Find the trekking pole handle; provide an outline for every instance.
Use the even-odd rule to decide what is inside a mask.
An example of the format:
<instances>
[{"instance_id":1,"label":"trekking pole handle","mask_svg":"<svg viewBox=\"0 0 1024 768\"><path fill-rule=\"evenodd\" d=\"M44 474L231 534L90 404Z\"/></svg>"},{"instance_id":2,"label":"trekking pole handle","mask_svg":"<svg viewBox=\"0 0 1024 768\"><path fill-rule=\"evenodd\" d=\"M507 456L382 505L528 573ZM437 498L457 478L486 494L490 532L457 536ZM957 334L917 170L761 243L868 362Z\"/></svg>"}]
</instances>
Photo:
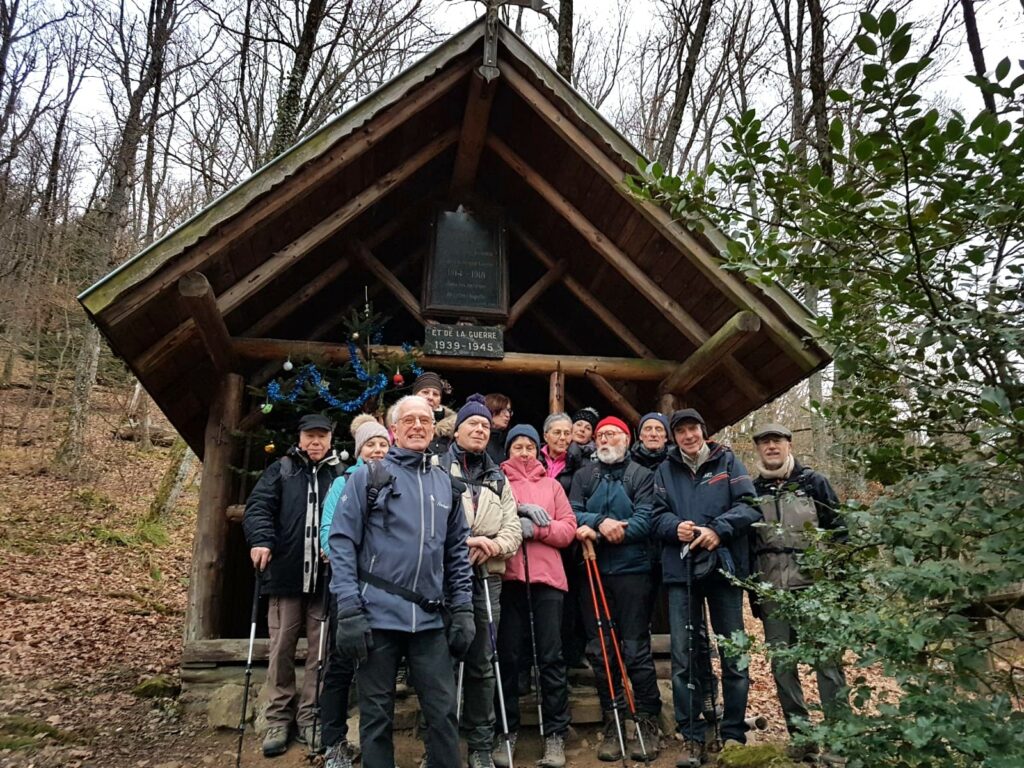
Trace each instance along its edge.
<instances>
[{"instance_id":1,"label":"trekking pole handle","mask_svg":"<svg viewBox=\"0 0 1024 768\"><path fill-rule=\"evenodd\" d=\"M584 539L582 542L583 555L585 560L596 560L596 555L592 540Z\"/></svg>"}]
</instances>

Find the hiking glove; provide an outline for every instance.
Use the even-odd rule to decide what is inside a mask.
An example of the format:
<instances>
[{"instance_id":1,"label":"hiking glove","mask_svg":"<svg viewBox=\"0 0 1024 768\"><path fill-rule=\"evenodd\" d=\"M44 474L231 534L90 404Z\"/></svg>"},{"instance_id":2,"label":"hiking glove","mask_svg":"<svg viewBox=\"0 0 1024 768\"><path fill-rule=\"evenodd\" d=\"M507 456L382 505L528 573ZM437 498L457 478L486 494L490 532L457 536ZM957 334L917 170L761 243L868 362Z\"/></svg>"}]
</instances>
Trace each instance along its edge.
<instances>
[{"instance_id":1,"label":"hiking glove","mask_svg":"<svg viewBox=\"0 0 1024 768\"><path fill-rule=\"evenodd\" d=\"M359 608L350 608L339 613L336 625L336 648L341 655L350 659L361 662L366 660L369 652L373 647L371 628L363 610Z\"/></svg>"},{"instance_id":2,"label":"hiking glove","mask_svg":"<svg viewBox=\"0 0 1024 768\"><path fill-rule=\"evenodd\" d=\"M533 538L536 532L533 524L529 518L525 517L520 517L519 521L522 531L522 536L523 540L528 540Z\"/></svg>"},{"instance_id":3,"label":"hiking glove","mask_svg":"<svg viewBox=\"0 0 1024 768\"><path fill-rule=\"evenodd\" d=\"M518 506L518 516L527 518L535 525L541 527L546 527L550 525L551 520L547 511L541 506L534 504L525 503Z\"/></svg>"},{"instance_id":4,"label":"hiking glove","mask_svg":"<svg viewBox=\"0 0 1024 768\"><path fill-rule=\"evenodd\" d=\"M452 608L450 624L447 629L447 639L450 652L454 659L461 660L465 657L475 636L476 628L473 608L470 603Z\"/></svg>"}]
</instances>

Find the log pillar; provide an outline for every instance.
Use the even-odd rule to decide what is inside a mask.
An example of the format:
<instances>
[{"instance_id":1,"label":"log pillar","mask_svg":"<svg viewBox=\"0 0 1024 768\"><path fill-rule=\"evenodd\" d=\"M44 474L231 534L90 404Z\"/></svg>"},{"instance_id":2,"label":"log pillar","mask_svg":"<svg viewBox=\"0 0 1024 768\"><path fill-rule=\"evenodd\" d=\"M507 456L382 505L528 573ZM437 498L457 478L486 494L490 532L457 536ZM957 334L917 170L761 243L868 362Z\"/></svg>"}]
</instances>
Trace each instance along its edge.
<instances>
[{"instance_id":1,"label":"log pillar","mask_svg":"<svg viewBox=\"0 0 1024 768\"><path fill-rule=\"evenodd\" d=\"M670 418L672 413L681 407L678 399L675 394L668 392L661 394L658 400L658 411L667 417L665 418Z\"/></svg>"},{"instance_id":2,"label":"log pillar","mask_svg":"<svg viewBox=\"0 0 1024 768\"><path fill-rule=\"evenodd\" d=\"M549 414L564 412L565 408L565 376L560 367L550 374L549 387Z\"/></svg>"},{"instance_id":3,"label":"log pillar","mask_svg":"<svg viewBox=\"0 0 1024 768\"><path fill-rule=\"evenodd\" d=\"M205 431L203 469L190 574L185 638L186 644L192 641L219 637L225 549L229 521L225 513L229 504L232 479L231 465L235 446L233 434L240 420L244 393L244 380L239 374L226 374L221 378L215 399L211 406Z\"/></svg>"}]
</instances>

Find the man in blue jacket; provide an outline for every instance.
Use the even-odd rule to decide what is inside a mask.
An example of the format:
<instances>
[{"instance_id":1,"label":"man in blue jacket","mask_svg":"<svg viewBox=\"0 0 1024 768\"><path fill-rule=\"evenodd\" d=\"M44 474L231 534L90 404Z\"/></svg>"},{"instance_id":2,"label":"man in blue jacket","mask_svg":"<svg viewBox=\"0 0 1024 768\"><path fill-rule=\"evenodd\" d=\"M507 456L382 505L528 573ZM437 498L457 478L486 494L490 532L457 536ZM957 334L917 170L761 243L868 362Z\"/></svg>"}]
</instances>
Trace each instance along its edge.
<instances>
[{"instance_id":1,"label":"man in blue jacket","mask_svg":"<svg viewBox=\"0 0 1024 768\"><path fill-rule=\"evenodd\" d=\"M365 465L350 476L335 512L330 537L331 591L337 602L336 644L340 653L356 660L362 759L364 768L391 768L395 765L392 733L396 677L400 659L407 658L410 681L417 693L426 724L427 762L433 768L460 765L452 657L463 658L475 635L467 524L449 475L432 463L428 448L434 432L434 419L429 402L415 395L400 399L391 413L395 443L382 461ZM451 613L447 631L442 611Z\"/></svg>"},{"instance_id":2,"label":"man in blue jacket","mask_svg":"<svg viewBox=\"0 0 1024 768\"><path fill-rule=\"evenodd\" d=\"M724 637L743 630L742 589L730 583L722 571L744 578L750 573L749 530L762 516L756 505L754 485L743 463L724 445L708 441L704 419L695 409L682 409L671 414L670 425L676 446L655 473L653 538L662 543L663 580L668 588L671 641L673 695L677 727L685 742L675 765L682 767L699 765L706 759L705 738L707 723L702 712L701 676L689 666L697 657L689 650L706 603L714 632ZM745 743L745 716L749 685L749 671L740 668L738 657L721 653L724 712L719 735L725 743Z\"/></svg>"},{"instance_id":3,"label":"man in blue jacket","mask_svg":"<svg viewBox=\"0 0 1024 768\"><path fill-rule=\"evenodd\" d=\"M643 736L643 749L638 739L629 743L627 749L633 759L656 758L658 753L660 698L651 648L650 625L652 590L649 538L652 507L653 476L651 472L629 458L630 429L621 419L611 416L601 420L595 429L596 461L581 468L573 477L570 499L578 523L577 540L597 542L597 564L622 651L623 660L632 685L637 713L636 726ZM616 667L612 665L614 681L617 685L615 706L610 698L592 597L586 581L580 596L587 639L586 653L595 673L597 689L605 719L604 739L598 750L599 760L616 761L622 759L613 707L625 712L625 702Z\"/></svg>"}]
</instances>

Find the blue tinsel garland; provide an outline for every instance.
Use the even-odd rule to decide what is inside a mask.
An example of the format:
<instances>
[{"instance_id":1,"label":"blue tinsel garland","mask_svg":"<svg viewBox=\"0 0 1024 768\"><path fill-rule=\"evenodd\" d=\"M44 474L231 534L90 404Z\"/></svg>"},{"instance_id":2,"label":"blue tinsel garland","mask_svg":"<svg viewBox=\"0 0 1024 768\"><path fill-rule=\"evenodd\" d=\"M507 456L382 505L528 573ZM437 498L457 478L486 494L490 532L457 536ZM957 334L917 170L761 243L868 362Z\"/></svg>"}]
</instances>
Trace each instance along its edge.
<instances>
[{"instance_id":1,"label":"blue tinsel garland","mask_svg":"<svg viewBox=\"0 0 1024 768\"><path fill-rule=\"evenodd\" d=\"M321 374L314 364L307 364L300 370L293 381L291 390L286 394L282 393L281 386L277 380L271 381L267 387L267 399L271 402L284 402L295 403L305 384L309 383L316 389L318 396L332 407L347 412L357 411L369 400L377 396L387 388L388 382L387 376L382 374L372 377L367 373L354 349L355 344L350 344L353 368L359 380L365 382L372 382L358 397L347 401L342 401L332 395Z\"/></svg>"}]
</instances>

